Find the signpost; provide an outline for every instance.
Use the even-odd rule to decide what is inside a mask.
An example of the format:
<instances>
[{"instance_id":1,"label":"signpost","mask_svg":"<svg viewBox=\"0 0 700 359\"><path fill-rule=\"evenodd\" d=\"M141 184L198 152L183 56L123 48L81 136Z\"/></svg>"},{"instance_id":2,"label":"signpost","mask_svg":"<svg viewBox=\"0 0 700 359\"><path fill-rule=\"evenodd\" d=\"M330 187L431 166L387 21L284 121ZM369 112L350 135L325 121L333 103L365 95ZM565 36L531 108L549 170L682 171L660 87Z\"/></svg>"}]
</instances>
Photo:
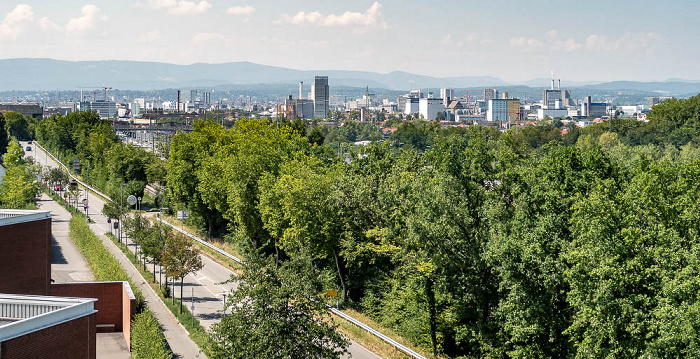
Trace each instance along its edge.
<instances>
[{"instance_id":1,"label":"signpost","mask_svg":"<svg viewBox=\"0 0 700 359\"><path fill-rule=\"evenodd\" d=\"M335 290L329 289L328 291L327 289L327 294L329 297L333 297L336 298L336 307L338 307L338 299L337 301L338 294L337 290Z\"/></svg>"},{"instance_id":2,"label":"signpost","mask_svg":"<svg viewBox=\"0 0 700 359\"><path fill-rule=\"evenodd\" d=\"M181 210L177 211L177 218L181 220L181 227L184 231L184 219L189 219L189 211L185 210Z\"/></svg>"}]
</instances>

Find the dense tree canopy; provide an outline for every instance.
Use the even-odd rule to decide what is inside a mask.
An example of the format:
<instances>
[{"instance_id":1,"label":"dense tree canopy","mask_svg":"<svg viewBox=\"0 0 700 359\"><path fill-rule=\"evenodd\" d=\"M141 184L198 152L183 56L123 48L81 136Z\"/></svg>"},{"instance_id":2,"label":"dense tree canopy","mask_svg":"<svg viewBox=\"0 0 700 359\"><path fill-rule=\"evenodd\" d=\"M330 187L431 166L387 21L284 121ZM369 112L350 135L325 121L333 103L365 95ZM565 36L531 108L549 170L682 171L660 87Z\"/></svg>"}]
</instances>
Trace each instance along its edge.
<instances>
[{"instance_id":1,"label":"dense tree canopy","mask_svg":"<svg viewBox=\"0 0 700 359\"><path fill-rule=\"evenodd\" d=\"M320 130L296 124L242 119L228 130L212 122L197 122L193 132L175 135L165 168L111 142L111 135L87 114L75 117L97 131L87 133L77 124L67 137L50 120L36 132L57 147L104 165L103 183L146 183L158 178L165 182L174 206L191 210L194 225L225 238L255 264L228 304L232 313L212 333L218 357L296 357L275 345L289 340L303 343L304 357L334 357L328 348L343 348L342 342L313 318L321 313L305 298L316 298L330 288L341 292L340 306L353 307L438 357L475 358L694 357L700 355L700 343L697 339L700 308L699 296L700 150L700 95L686 100L668 100L654 107L647 123L619 118L581 129L556 120L501 132L488 127L444 128L437 122L399 122L389 140L383 141L380 126L347 121L341 126ZM338 145L363 139L376 141L366 147ZM309 337L323 338L324 346L310 345Z\"/></svg>"}]
</instances>

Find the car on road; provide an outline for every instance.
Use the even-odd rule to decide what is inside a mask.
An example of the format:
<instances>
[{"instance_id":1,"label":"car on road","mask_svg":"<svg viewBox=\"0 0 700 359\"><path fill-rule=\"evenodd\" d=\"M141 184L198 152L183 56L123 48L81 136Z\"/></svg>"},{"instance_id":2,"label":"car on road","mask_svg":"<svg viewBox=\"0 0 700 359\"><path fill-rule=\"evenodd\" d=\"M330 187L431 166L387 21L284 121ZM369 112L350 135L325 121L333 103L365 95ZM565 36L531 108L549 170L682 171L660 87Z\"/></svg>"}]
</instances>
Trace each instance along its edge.
<instances>
[{"instance_id":1,"label":"car on road","mask_svg":"<svg viewBox=\"0 0 700 359\"><path fill-rule=\"evenodd\" d=\"M32 150L31 146L27 146L26 149L26 151L31 151Z\"/></svg>"}]
</instances>

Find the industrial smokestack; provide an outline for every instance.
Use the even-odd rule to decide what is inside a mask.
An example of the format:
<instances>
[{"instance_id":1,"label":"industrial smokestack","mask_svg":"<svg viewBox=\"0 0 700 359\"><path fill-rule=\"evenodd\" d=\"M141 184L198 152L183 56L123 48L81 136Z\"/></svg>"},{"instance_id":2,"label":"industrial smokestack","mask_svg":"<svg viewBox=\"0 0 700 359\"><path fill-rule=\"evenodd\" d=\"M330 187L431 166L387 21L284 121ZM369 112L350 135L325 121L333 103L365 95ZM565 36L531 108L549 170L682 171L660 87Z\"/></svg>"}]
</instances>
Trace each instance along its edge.
<instances>
[{"instance_id":1,"label":"industrial smokestack","mask_svg":"<svg viewBox=\"0 0 700 359\"><path fill-rule=\"evenodd\" d=\"M556 89L561 90L561 81L562 80L558 79L558 88Z\"/></svg>"},{"instance_id":2,"label":"industrial smokestack","mask_svg":"<svg viewBox=\"0 0 700 359\"><path fill-rule=\"evenodd\" d=\"M179 113L180 109L180 99L181 91L179 90L177 90L177 102L176 107L177 105L176 112Z\"/></svg>"},{"instance_id":3,"label":"industrial smokestack","mask_svg":"<svg viewBox=\"0 0 700 359\"><path fill-rule=\"evenodd\" d=\"M303 82L300 82L299 85L299 94L298 98L301 99L303 99Z\"/></svg>"},{"instance_id":4,"label":"industrial smokestack","mask_svg":"<svg viewBox=\"0 0 700 359\"><path fill-rule=\"evenodd\" d=\"M551 90L554 90L554 85L553 70L551 70Z\"/></svg>"}]
</instances>

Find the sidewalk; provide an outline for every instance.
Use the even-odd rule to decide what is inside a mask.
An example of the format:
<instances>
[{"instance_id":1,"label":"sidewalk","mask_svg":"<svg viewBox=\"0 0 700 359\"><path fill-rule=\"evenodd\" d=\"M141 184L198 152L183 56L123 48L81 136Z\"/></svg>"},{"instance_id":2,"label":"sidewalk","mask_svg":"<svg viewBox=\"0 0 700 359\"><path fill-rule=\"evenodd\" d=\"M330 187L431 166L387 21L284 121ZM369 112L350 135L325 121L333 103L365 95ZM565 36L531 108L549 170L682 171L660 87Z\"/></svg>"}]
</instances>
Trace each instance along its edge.
<instances>
[{"instance_id":1,"label":"sidewalk","mask_svg":"<svg viewBox=\"0 0 700 359\"><path fill-rule=\"evenodd\" d=\"M100 214L103 203L99 198L90 196L90 214L93 219L100 220L103 224L91 224L90 227L110 252L120 263L131 278L133 283L141 288L148 307L161 325L166 339L173 353L175 358L206 358L197 345L189 338L189 334L177 321L150 286L134 266L112 241L103 234L109 230L106 220ZM63 235L67 238L68 223L71 215L60 204L47 200L41 209L49 210L53 213L63 213L58 225L59 235ZM43 163L51 167L57 167L56 163L47 157L43 151L37 151L37 146L32 145L38 163ZM81 277L85 271L76 271L70 268L62 274L62 278ZM69 253L70 245L76 246L72 242L66 243L59 252L66 259L64 253ZM98 358L108 358L108 356L98 356Z\"/></svg>"},{"instance_id":2,"label":"sidewalk","mask_svg":"<svg viewBox=\"0 0 700 359\"><path fill-rule=\"evenodd\" d=\"M189 338L189 334L176 320L170 311L163 303L147 281L142 277L138 270L112 241L104 235L103 228L95 224L91 224L90 227L98 236L103 244L120 263L135 284L142 290L149 309L152 311L155 317L162 326L164 334L171 349L177 358L206 358L197 345Z\"/></svg>"},{"instance_id":3,"label":"sidewalk","mask_svg":"<svg viewBox=\"0 0 700 359\"><path fill-rule=\"evenodd\" d=\"M51 211L52 253L51 276L56 283L79 282L88 282L95 280L87 262L79 249L71 239L69 235L69 222L72 216L64 207L54 201L47 195L42 193L37 205L42 210ZM102 359L127 359L131 357L129 349L122 333L96 333L96 357Z\"/></svg>"}]
</instances>

